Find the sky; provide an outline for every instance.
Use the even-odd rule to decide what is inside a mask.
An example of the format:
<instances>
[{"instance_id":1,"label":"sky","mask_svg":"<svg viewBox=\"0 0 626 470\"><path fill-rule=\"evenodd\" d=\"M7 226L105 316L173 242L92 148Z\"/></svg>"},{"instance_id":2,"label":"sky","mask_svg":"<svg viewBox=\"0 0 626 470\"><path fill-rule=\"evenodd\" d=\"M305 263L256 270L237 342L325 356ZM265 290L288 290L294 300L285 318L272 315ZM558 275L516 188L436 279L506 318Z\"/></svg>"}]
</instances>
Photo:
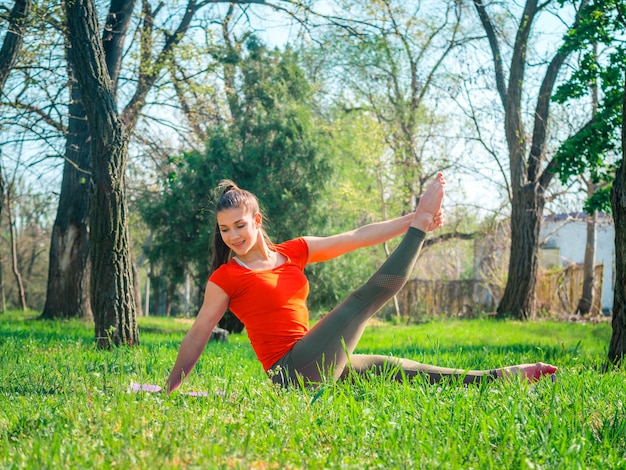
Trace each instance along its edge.
<instances>
[{"instance_id":1,"label":"sky","mask_svg":"<svg viewBox=\"0 0 626 470\"><path fill-rule=\"evenodd\" d=\"M448 198L450 205L463 204L486 216L495 211L501 210L503 205L502 174L495 163L480 147L470 145L466 142L459 141L451 150L471 162L465 171L453 171L448 174ZM25 181L50 193L54 198L60 189L62 162L59 158L45 160L44 156L52 150L29 145L29 148L3 148L2 161L20 158L21 153L30 153L32 161L38 164L25 167ZM295 38L298 28L285 22L284 16L272 12L267 8L250 8L248 17L258 30L258 34L270 45L281 47ZM552 40L545 43L546 48L561 34L562 26L550 16L537 25L543 32L551 32L547 36ZM328 3L322 3L320 8L329 11ZM479 163L480 171L476 171L475 163ZM544 46L540 44L539 50Z\"/></svg>"}]
</instances>

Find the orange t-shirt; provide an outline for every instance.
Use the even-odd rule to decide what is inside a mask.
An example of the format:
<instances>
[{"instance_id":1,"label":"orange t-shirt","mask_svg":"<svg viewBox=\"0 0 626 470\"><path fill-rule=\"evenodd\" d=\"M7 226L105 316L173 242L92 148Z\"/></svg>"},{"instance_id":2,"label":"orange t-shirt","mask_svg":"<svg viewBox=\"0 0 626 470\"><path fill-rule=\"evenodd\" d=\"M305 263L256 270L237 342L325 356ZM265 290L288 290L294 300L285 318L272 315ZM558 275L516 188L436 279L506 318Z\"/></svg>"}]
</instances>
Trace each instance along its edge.
<instances>
[{"instance_id":1,"label":"orange t-shirt","mask_svg":"<svg viewBox=\"0 0 626 470\"><path fill-rule=\"evenodd\" d=\"M234 259L220 267L210 276L209 280L219 286L229 297L229 309L243 322L255 353L266 371L289 351L297 341L305 335L309 327L309 315L306 301L309 290L308 281L303 272L308 259L308 245L302 237L274 246L275 250L286 257L287 261L276 268L261 271L251 270L241 265Z\"/></svg>"}]
</instances>

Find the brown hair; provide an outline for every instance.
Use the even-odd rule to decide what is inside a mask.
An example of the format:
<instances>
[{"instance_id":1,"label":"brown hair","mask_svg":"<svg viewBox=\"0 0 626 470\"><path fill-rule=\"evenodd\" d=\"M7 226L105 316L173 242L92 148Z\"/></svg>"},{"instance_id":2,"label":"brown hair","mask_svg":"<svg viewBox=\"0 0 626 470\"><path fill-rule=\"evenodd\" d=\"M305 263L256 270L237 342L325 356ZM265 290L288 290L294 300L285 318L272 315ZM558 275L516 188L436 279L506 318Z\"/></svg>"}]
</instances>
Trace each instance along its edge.
<instances>
[{"instance_id":1,"label":"brown hair","mask_svg":"<svg viewBox=\"0 0 626 470\"><path fill-rule=\"evenodd\" d=\"M232 180L222 180L214 190L214 194L216 198L215 211L215 215L224 210L242 207L253 214L261 213L257 197L252 193L246 190L239 188ZM216 221L213 237L213 258L211 266L211 273L223 264L227 263L232 257L232 252L224 242L220 233L219 226ZM263 228L260 229L268 245L272 248L272 243Z\"/></svg>"}]
</instances>

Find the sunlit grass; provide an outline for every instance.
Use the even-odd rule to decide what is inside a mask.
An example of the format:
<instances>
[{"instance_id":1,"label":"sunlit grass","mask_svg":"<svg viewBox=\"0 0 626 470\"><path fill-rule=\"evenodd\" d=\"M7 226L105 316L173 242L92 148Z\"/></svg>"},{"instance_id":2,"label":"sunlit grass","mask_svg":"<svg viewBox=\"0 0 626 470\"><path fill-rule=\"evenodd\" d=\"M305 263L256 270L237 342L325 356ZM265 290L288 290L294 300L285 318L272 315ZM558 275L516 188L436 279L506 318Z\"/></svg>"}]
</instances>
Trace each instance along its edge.
<instances>
[{"instance_id":1,"label":"sunlit grass","mask_svg":"<svg viewBox=\"0 0 626 470\"><path fill-rule=\"evenodd\" d=\"M366 332L358 351L409 357L424 362L464 368L492 368L500 365L541 360L560 366L558 382L544 381L534 386L514 382L465 387L449 382L434 387L418 380L408 384L392 384L383 376L303 390L278 390L269 384L244 335L233 335L228 343L210 343L182 390L208 390L209 397L127 393L130 381L163 384L190 323L160 318L140 318L141 346L100 352L93 344L93 326L78 321L41 322L13 313L0 317L0 468L507 468L622 468L626 454L626 372L600 373L611 331L608 324L588 325L549 322L521 323L486 320L435 322L414 326L371 326Z\"/></svg>"}]
</instances>

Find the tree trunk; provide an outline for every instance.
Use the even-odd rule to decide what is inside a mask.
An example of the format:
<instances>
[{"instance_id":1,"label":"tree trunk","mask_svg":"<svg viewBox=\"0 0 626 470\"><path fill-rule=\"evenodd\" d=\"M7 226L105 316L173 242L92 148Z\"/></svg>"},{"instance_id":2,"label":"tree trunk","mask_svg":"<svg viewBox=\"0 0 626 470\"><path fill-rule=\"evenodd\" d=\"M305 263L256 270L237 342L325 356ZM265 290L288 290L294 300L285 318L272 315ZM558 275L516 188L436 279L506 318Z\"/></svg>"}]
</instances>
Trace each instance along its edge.
<instances>
[{"instance_id":1,"label":"tree trunk","mask_svg":"<svg viewBox=\"0 0 626 470\"><path fill-rule=\"evenodd\" d=\"M587 315L590 313L593 303L594 286L595 282L594 271L595 260L596 242L597 211L594 211L593 214L588 216L587 221L587 236L585 250L583 270L583 279L582 294L575 313L582 315Z\"/></svg>"},{"instance_id":2,"label":"tree trunk","mask_svg":"<svg viewBox=\"0 0 626 470\"><path fill-rule=\"evenodd\" d=\"M92 318L90 299L90 293L89 219L89 183L91 175L90 134L80 94L80 90L73 68L73 51L67 38L67 64L71 101L69 107L68 133L66 139L65 161L58 209L51 240L46 300L41 318ZM123 54L123 45L135 1L112 0L104 30L103 41L107 64L107 69L111 77L114 95L121 66L121 58Z\"/></svg>"},{"instance_id":3,"label":"tree trunk","mask_svg":"<svg viewBox=\"0 0 626 470\"><path fill-rule=\"evenodd\" d=\"M18 295L21 307L23 311L27 311L27 305L24 287L18 264L17 255L17 237L16 228L11 205L11 183L7 192L7 204L6 206L9 224L10 244L12 259L12 268L18 290Z\"/></svg>"},{"instance_id":4,"label":"tree trunk","mask_svg":"<svg viewBox=\"0 0 626 470\"><path fill-rule=\"evenodd\" d=\"M595 262L596 244L597 210L594 210L592 214L587 219L587 236L584 259L583 272L584 279L583 280L582 294L577 307L576 313L583 315L588 315L592 309L594 292L595 276L594 268ZM592 120L598 111L598 105L599 101L598 92L598 80L596 79L591 82L590 88L592 105ZM586 183L587 197L591 198L597 189L597 185L589 179ZM597 57L598 48L598 44L594 42L593 46L594 52L594 56Z\"/></svg>"},{"instance_id":5,"label":"tree trunk","mask_svg":"<svg viewBox=\"0 0 626 470\"><path fill-rule=\"evenodd\" d=\"M12 69L16 62L22 47L26 20L30 11L32 2L31 0L16 0L13 8L9 16L9 21L7 31L0 52L0 94L3 90L5 84Z\"/></svg>"},{"instance_id":6,"label":"tree trunk","mask_svg":"<svg viewBox=\"0 0 626 470\"><path fill-rule=\"evenodd\" d=\"M41 318L49 319L61 317L66 318L92 318L89 290L90 269L88 220L89 206L89 184L91 173L90 136L86 116L80 97L80 91L73 68L73 59L72 48L67 46L67 63L71 101L69 107L69 118L61 192L51 240L46 300Z\"/></svg>"},{"instance_id":7,"label":"tree trunk","mask_svg":"<svg viewBox=\"0 0 626 470\"><path fill-rule=\"evenodd\" d=\"M132 262L132 269L133 283L134 293L136 301L135 304L136 312L136 316L139 317L143 316L142 304L141 300L141 296L140 275L139 268L136 262L131 258Z\"/></svg>"},{"instance_id":8,"label":"tree trunk","mask_svg":"<svg viewBox=\"0 0 626 470\"><path fill-rule=\"evenodd\" d=\"M0 291L1 313L5 313L6 311L5 293L4 289L3 268L4 260L0 251ZM2 211L4 206L5 196L5 189L4 176L1 157L0 159L0 226L1 228L2 215Z\"/></svg>"},{"instance_id":9,"label":"tree trunk","mask_svg":"<svg viewBox=\"0 0 626 470\"><path fill-rule=\"evenodd\" d=\"M626 234L626 177L624 166L624 159L617 170L611 193L611 202L615 227L615 274L614 299L612 317L612 334L609 347L608 358L610 362L615 364L621 361L626 353Z\"/></svg>"},{"instance_id":10,"label":"tree trunk","mask_svg":"<svg viewBox=\"0 0 626 470\"><path fill-rule=\"evenodd\" d=\"M542 191L528 184L515 193L512 202L511 227L511 245L507 284L502 298L497 309L497 318L512 316L525 320L532 318L534 314L535 288L539 263L538 258L539 236L545 199Z\"/></svg>"},{"instance_id":11,"label":"tree trunk","mask_svg":"<svg viewBox=\"0 0 626 470\"><path fill-rule=\"evenodd\" d=\"M125 128L117 114L112 85L105 61L102 41L98 33L98 19L94 0L67 0L65 4L69 35L73 52L75 72L81 91L81 96L88 120L91 138L92 172L93 189L91 194L89 215L91 268L91 303L94 315L97 346L104 348L120 344L135 345L139 342L136 318L134 290L128 231L125 189L125 171L128 148L128 137Z\"/></svg>"},{"instance_id":12,"label":"tree trunk","mask_svg":"<svg viewBox=\"0 0 626 470\"><path fill-rule=\"evenodd\" d=\"M622 104L622 160L617 170L611 193L611 203L615 227L615 274L614 297L612 324L612 332L607 359L613 364L619 364L626 354L626 233L626 173L624 168L626 156L626 84L625 86Z\"/></svg>"},{"instance_id":13,"label":"tree trunk","mask_svg":"<svg viewBox=\"0 0 626 470\"><path fill-rule=\"evenodd\" d=\"M3 41L0 51L0 95L3 94L4 86L18 58L23 45L23 38L27 20L32 4L32 0L16 0L14 6L9 15L7 32ZM21 278L17 267L14 226L12 222L12 217L10 205L10 201L7 197L7 212L9 216L11 241L11 246L13 257L13 271L17 281L20 300L23 309L26 310L26 305L24 289ZM3 276L2 275L3 262L0 254L0 292L2 312L6 311ZM0 160L0 221L5 197L5 190L2 166Z\"/></svg>"}]
</instances>

